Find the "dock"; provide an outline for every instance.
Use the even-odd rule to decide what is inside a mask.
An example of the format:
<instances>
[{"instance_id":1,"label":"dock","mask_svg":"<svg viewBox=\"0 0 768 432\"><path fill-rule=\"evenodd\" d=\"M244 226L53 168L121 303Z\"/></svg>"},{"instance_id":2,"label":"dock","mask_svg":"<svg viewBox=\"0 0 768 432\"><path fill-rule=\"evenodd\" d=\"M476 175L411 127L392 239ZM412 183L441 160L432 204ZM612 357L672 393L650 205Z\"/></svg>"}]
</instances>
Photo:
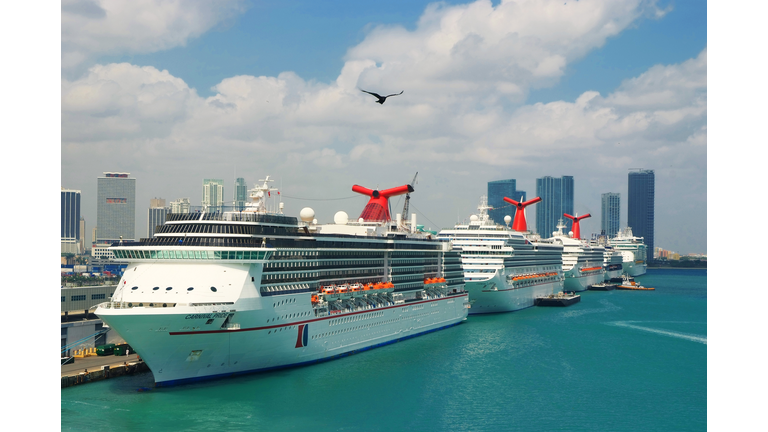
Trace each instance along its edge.
<instances>
[{"instance_id":1,"label":"dock","mask_svg":"<svg viewBox=\"0 0 768 432\"><path fill-rule=\"evenodd\" d=\"M61 388L103 380L131 374L150 371L145 363L141 360L137 354L129 354L131 355L119 356L110 355L106 356L90 356L82 358L75 358L73 363L65 364L61 366Z\"/></svg>"},{"instance_id":2,"label":"dock","mask_svg":"<svg viewBox=\"0 0 768 432\"><path fill-rule=\"evenodd\" d=\"M580 296L573 293L560 292L559 294L546 296L548 297L540 297L535 299L534 304L537 306L551 306L562 307L569 306L576 303L580 302Z\"/></svg>"}]
</instances>

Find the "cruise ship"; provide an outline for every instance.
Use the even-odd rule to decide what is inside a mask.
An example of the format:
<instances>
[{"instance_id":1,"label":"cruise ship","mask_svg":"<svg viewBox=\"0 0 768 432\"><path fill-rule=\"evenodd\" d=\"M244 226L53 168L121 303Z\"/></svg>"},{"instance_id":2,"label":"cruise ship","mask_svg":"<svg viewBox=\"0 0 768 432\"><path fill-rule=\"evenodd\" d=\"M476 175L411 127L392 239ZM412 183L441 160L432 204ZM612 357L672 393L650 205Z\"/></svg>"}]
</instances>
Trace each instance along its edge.
<instances>
[{"instance_id":1,"label":"cruise ship","mask_svg":"<svg viewBox=\"0 0 768 432\"><path fill-rule=\"evenodd\" d=\"M116 259L128 265L111 300L97 306L96 314L138 352L153 374L157 387L314 363L457 325L466 319L469 307L460 256L447 241L440 241L405 224L398 226L389 220L387 197L414 191L411 186L378 191L354 185L353 190L371 197L359 219L352 223L344 212L336 213L333 224L318 225L311 208L303 208L299 219L282 214L285 206L267 204L276 189L269 188L269 176L250 193L250 201L244 211L171 214L152 238L112 245Z\"/></svg>"},{"instance_id":2,"label":"cruise ship","mask_svg":"<svg viewBox=\"0 0 768 432\"><path fill-rule=\"evenodd\" d=\"M605 272L604 277L605 282L623 282L623 257L620 251L617 250L608 244L608 238L602 233L598 238L590 241L590 244L594 246L601 246L605 248L604 254L603 267Z\"/></svg>"},{"instance_id":3,"label":"cruise ship","mask_svg":"<svg viewBox=\"0 0 768 432\"><path fill-rule=\"evenodd\" d=\"M563 288L563 245L540 243L529 238L525 221L524 206L537 202L536 198L522 204L506 198L508 202L519 204L512 229L496 224L488 215L487 199L484 195L478 208L479 214L471 216L468 223L459 223L452 229L442 229L438 235L440 239L450 240L454 249L460 251L464 272L465 289L469 294L471 306L469 314L508 312L534 306L535 298L544 297L561 292ZM504 221L509 224L511 217L507 216Z\"/></svg>"},{"instance_id":4,"label":"cruise ship","mask_svg":"<svg viewBox=\"0 0 768 432\"><path fill-rule=\"evenodd\" d=\"M627 227L618 233L615 238L609 239L609 244L615 249L622 253L623 261L623 273L633 277L639 276L646 273L647 265L647 250L642 237L637 237L633 235L631 227Z\"/></svg>"},{"instance_id":5,"label":"cruise ship","mask_svg":"<svg viewBox=\"0 0 768 432\"><path fill-rule=\"evenodd\" d=\"M580 239L579 226L579 219L574 220L572 232L564 235L563 230L566 226L561 218L556 228L558 229L548 241L563 246L564 292L578 292L587 290L592 285L604 282L605 278L605 271L603 265L605 248L601 246L591 245L585 240Z\"/></svg>"}]
</instances>

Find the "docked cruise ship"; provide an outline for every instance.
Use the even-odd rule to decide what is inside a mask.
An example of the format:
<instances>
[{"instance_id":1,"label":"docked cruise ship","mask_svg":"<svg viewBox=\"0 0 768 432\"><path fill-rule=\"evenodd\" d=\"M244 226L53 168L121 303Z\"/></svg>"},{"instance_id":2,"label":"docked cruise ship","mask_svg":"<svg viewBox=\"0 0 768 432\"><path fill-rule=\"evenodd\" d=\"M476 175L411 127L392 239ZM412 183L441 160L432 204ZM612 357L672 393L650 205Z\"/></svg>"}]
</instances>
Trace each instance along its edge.
<instances>
[{"instance_id":1,"label":"docked cruise ship","mask_svg":"<svg viewBox=\"0 0 768 432\"><path fill-rule=\"evenodd\" d=\"M579 238L578 222L574 222L572 235L564 234L562 229L566 227L561 219L557 226L557 230L552 237L546 240L563 246L564 292L578 292L587 290L592 285L604 282L605 278L605 273L603 265L605 248L601 246L591 245L586 241Z\"/></svg>"},{"instance_id":2,"label":"docked cruise ship","mask_svg":"<svg viewBox=\"0 0 768 432\"><path fill-rule=\"evenodd\" d=\"M609 239L609 243L612 247L621 252L623 259L623 272L628 275L633 277L642 275L646 273L647 265L647 249L642 237L637 237L633 235L631 227L627 227L623 230L618 232L615 238Z\"/></svg>"},{"instance_id":3,"label":"docked cruise ship","mask_svg":"<svg viewBox=\"0 0 768 432\"><path fill-rule=\"evenodd\" d=\"M317 225L313 210L306 208L300 212L301 220L282 214L283 207L267 210L270 191L268 176L262 185L251 191L251 200L244 211L171 214L152 238L111 246L116 259L128 265L111 300L99 305L95 313L137 351L154 375L156 385L166 385L314 363L456 325L466 319L469 307L459 255L447 241L440 241L405 224L398 226L390 221L385 198L414 190L411 186L380 191L355 186L352 190L372 196L358 222L350 222L343 211L336 214L333 224Z\"/></svg>"},{"instance_id":4,"label":"docked cruise ship","mask_svg":"<svg viewBox=\"0 0 768 432\"><path fill-rule=\"evenodd\" d=\"M594 246L600 246L605 247L603 265L604 273L604 281L609 282L623 282L623 257L620 251L617 250L608 244L608 238L602 233L598 238L590 241L590 244Z\"/></svg>"},{"instance_id":5,"label":"docked cruise ship","mask_svg":"<svg viewBox=\"0 0 768 432\"><path fill-rule=\"evenodd\" d=\"M528 238L522 209L517 210L520 217L516 216L516 223L512 228L521 228L521 232L496 224L489 216L487 212L490 208L484 195L478 208L480 214L471 216L469 222L457 224L453 229L444 229L438 234L439 238L450 240L454 249L460 251L464 272L465 288L469 295L471 305L470 314L505 312L513 311L533 306L536 298L559 293L563 288L563 246L559 245L535 242ZM504 222L509 223L511 217L507 216ZM535 199L523 204L535 203Z\"/></svg>"}]
</instances>

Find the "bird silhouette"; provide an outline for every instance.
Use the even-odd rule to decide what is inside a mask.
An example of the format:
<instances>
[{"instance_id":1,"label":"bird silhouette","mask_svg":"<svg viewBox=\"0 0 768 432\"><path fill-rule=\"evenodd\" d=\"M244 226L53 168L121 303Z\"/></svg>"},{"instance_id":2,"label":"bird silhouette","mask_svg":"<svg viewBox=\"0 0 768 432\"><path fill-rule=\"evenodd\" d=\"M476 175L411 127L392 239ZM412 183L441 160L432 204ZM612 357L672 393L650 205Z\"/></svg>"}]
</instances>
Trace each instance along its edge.
<instances>
[{"instance_id":1,"label":"bird silhouette","mask_svg":"<svg viewBox=\"0 0 768 432\"><path fill-rule=\"evenodd\" d=\"M376 93L371 92L360 89L362 92L370 94L376 97L377 99L376 103L383 104L388 97L395 96L403 94L404 91L401 91L400 93L388 95L386 96L382 96Z\"/></svg>"}]
</instances>

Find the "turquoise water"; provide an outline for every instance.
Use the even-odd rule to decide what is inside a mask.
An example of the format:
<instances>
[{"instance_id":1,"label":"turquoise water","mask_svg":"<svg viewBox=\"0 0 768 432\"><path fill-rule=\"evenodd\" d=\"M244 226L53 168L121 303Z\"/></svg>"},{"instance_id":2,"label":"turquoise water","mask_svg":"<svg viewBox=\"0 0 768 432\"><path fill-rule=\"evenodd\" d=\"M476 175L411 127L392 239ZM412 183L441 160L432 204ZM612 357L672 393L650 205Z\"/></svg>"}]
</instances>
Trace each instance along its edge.
<instances>
[{"instance_id":1,"label":"turquoise water","mask_svg":"<svg viewBox=\"0 0 768 432\"><path fill-rule=\"evenodd\" d=\"M707 424L707 270L650 270L636 281L656 291L584 292L580 303L566 308L531 308L513 313L469 317L465 324L336 360L305 367L141 392L136 389L153 385L151 374L141 374L61 389L61 430L96 431L174 430L197 431L357 431L600 431L705 431Z\"/></svg>"}]
</instances>

